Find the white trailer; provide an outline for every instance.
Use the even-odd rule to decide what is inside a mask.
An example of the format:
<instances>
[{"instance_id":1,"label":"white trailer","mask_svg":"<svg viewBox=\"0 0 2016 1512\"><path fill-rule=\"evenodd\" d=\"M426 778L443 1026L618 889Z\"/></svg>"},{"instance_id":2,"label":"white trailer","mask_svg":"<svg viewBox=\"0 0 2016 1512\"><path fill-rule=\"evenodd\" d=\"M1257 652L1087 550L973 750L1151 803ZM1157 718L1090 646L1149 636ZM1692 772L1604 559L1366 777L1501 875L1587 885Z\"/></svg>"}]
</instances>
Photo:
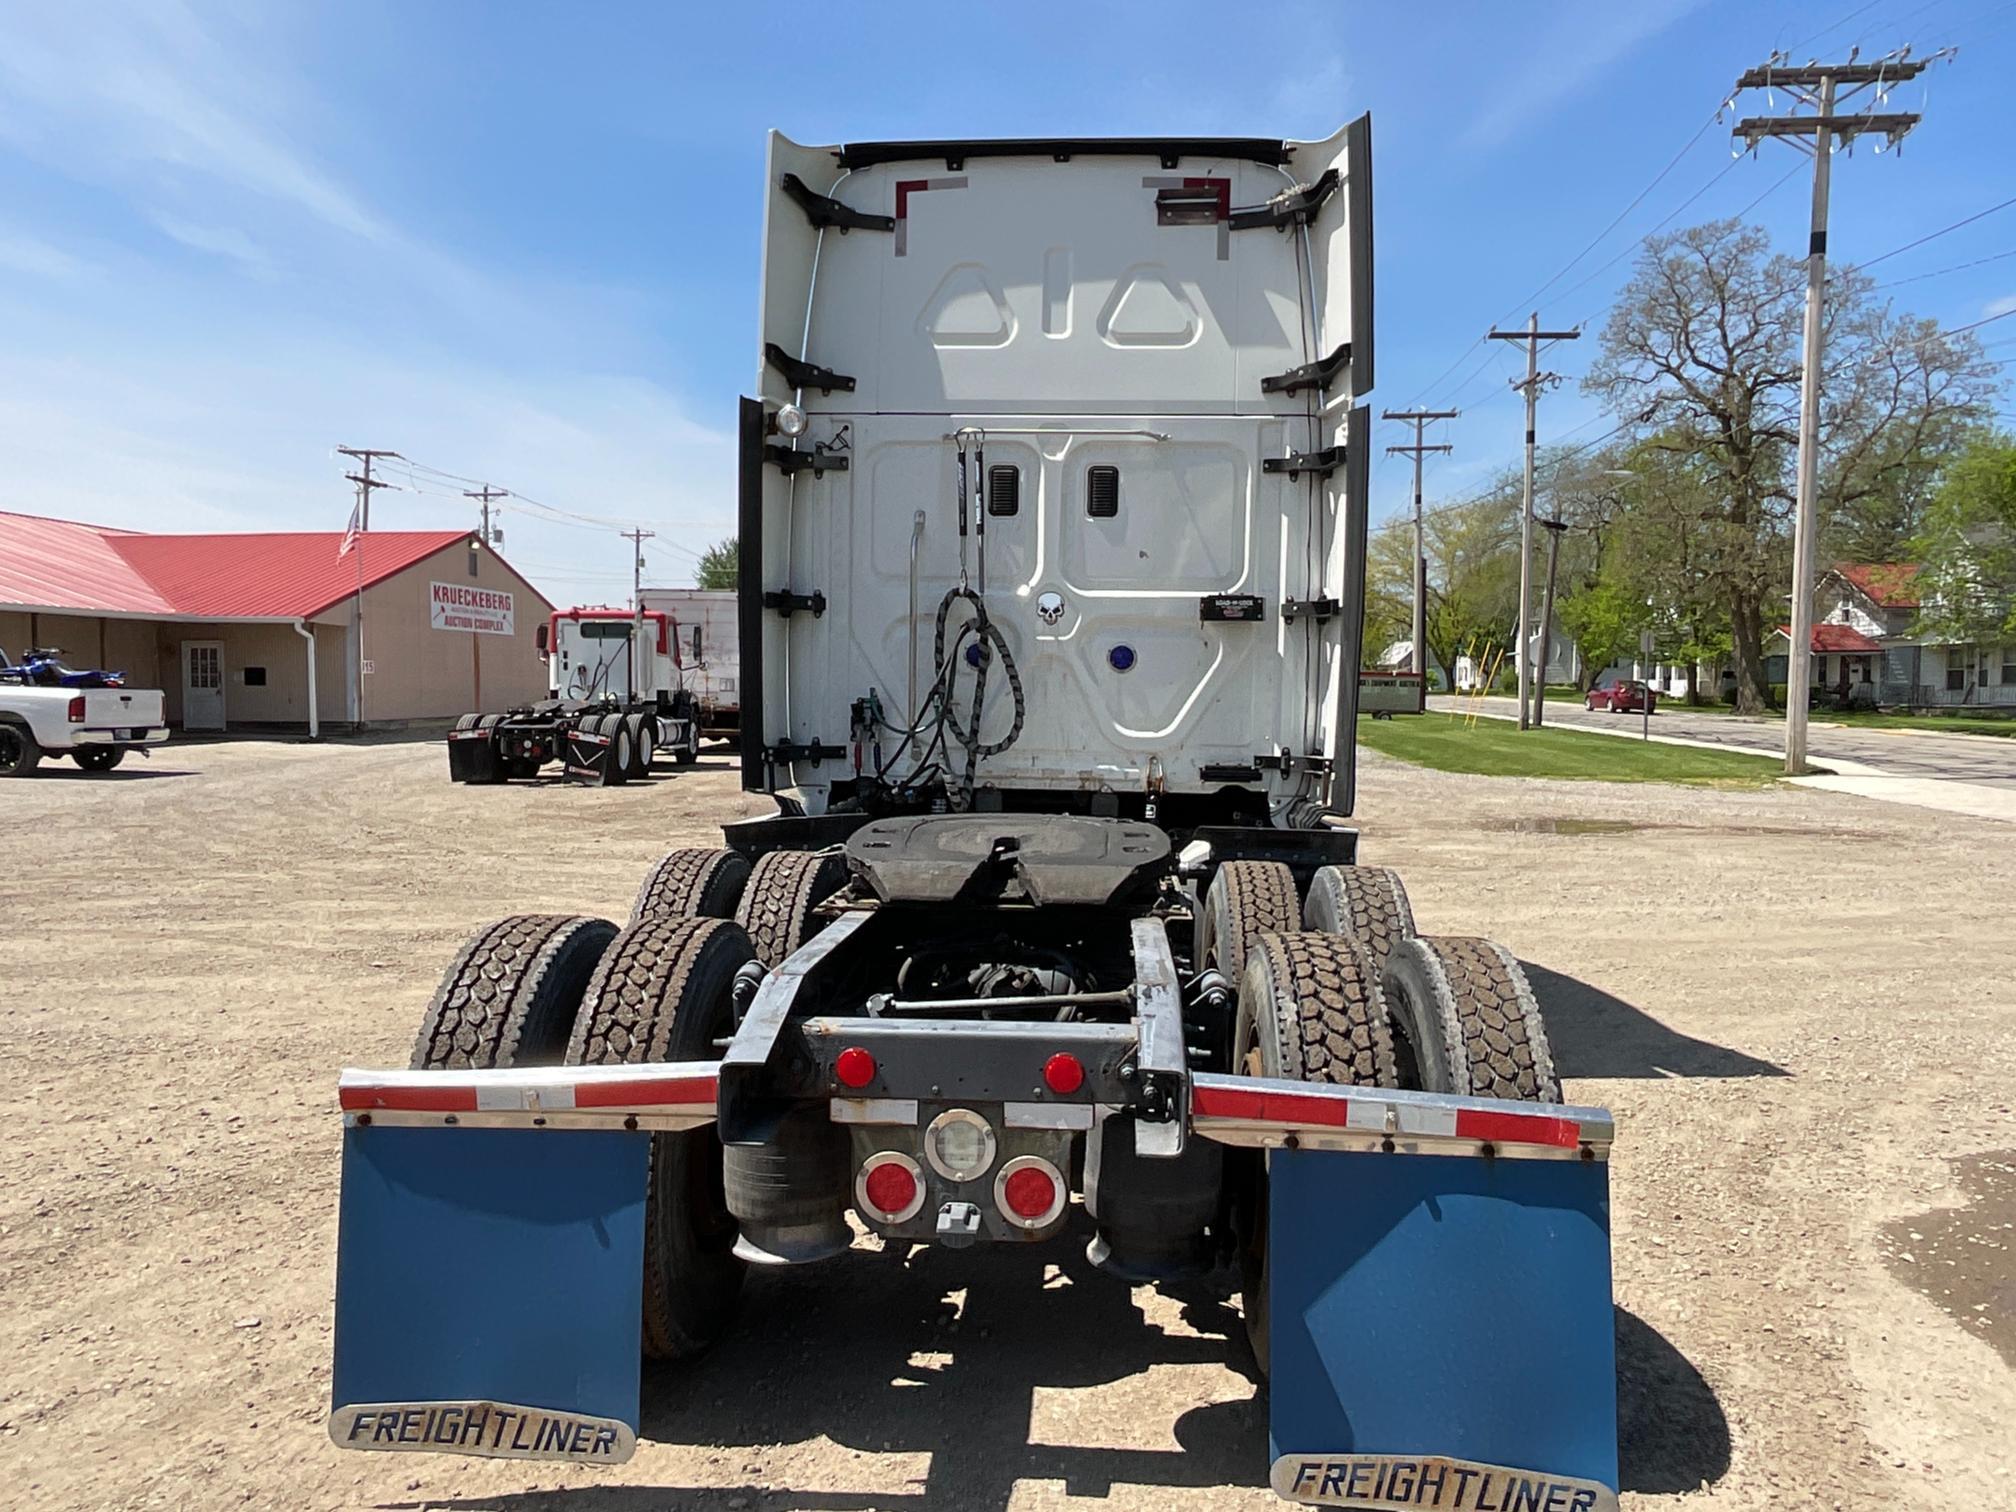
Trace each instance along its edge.
<instances>
[{"instance_id":1,"label":"white trailer","mask_svg":"<svg viewBox=\"0 0 2016 1512\"><path fill-rule=\"evenodd\" d=\"M680 588L644 590L642 600L646 610L666 613L677 625L678 650L686 689L697 699L703 734L709 737L734 740L740 729L741 679L737 595L734 590Z\"/></svg>"}]
</instances>

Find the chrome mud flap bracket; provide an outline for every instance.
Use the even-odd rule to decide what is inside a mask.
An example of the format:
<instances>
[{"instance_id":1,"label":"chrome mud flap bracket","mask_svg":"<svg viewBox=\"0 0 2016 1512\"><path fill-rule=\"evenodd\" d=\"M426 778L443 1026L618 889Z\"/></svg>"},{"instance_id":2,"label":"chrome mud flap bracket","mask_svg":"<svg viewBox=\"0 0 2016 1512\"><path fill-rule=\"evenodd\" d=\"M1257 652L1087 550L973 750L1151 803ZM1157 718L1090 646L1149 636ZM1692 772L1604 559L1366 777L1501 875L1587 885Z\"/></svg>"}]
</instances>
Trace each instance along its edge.
<instances>
[{"instance_id":1,"label":"chrome mud flap bracket","mask_svg":"<svg viewBox=\"0 0 2016 1512\"><path fill-rule=\"evenodd\" d=\"M1613 1512L1617 1505L1616 1393L1607 1174L1613 1123L1603 1110L1198 1075L1193 1094L1192 1133L1266 1151L1271 1483L1281 1497L1312 1505L1489 1512L1528 1507L1564 1512Z\"/></svg>"}]
</instances>

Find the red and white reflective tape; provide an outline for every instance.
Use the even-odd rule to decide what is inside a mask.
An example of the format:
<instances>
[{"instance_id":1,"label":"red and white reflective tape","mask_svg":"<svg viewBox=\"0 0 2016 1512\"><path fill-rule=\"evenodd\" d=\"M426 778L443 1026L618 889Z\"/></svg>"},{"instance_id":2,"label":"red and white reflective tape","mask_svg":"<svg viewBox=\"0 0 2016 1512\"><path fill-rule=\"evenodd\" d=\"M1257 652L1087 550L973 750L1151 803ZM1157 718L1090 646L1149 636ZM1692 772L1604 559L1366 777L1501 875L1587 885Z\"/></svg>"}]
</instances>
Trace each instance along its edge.
<instances>
[{"instance_id":1,"label":"red and white reflective tape","mask_svg":"<svg viewBox=\"0 0 2016 1512\"><path fill-rule=\"evenodd\" d=\"M1615 1123L1604 1109L1365 1088L1322 1085L1202 1073L1192 1078L1191 1125L1193 1132L1224 1143L1262 1147L1369 1150L1430 1154L1498 1154L1523 1158L1607 1158Z\"/></svg>"},{"instance_id":2,"label":"red and white reflective tape","mask_svg":"<svg viewBox=\"0 0 2016 1512\"><path fill-rule=\"evenodd\" d=\"M718 1063L711 1062L453 1071L344 1070L339 1077L339 1105L348 1123L478 1127L633 1128L669 1131L701 1127L715 1120Z\"/></svg>"}]
</instances>

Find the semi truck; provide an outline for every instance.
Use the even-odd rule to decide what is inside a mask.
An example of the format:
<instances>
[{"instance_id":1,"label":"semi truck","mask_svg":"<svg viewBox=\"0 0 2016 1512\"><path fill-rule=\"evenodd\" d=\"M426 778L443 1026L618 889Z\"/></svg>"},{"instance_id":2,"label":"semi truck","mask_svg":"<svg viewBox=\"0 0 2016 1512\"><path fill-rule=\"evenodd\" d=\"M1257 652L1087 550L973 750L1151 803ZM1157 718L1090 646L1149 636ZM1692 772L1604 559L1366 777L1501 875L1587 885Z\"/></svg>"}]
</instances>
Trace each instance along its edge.
<instances>
[{"instance_id":1,"label":"semi truck","mask_svg":"<svg viewBox=\"0 0 2016 1512\"><path fill-rule=\"evenodd\" d=\"M701 719L698 700L686 686L677 621L663 610L577 607L555 611L536 634L538 652L547 665L550 697L500 713L468 713L459 717L446 736L452 781L468 784L491 784L536 777L550 763L559 762L566 777L593 785L617 785L646 776L658 751L668 751L680 767L697 762Z\"/></svg>"},{"instance_id":2,"label":"semi truck","mask_svg":"<svg viewBox=\"0 0 2016 1512\"><path fill-rule=\"evenodd\" d=\"M1216 1285L1240 1297L1252 1372L1267 1380L1272 1464L1253 1468L1288 1500L1379 1507L1610 1509L1616 1506L1615 1372L1608 1233L1609 1114L1564 1103L1542 1010L1516 954L1487 938L1420 933L1402 881L1352 828L1373 371L1370 119L1320 141L1183 137L769 145L756 390L740 402L741 784L775 811L725 824L721 845L675 848L643 879L628 920L531 911L473 935L425 1010L409 1068L342 1072L343 1161L330 1436L341 1447L621 1462L637 1447L641 1357L690 1362L732 1327L748 1271L829 1261L868 1230L890 1246L1079 1245L1113 1285Z\"/></svg>"},{"instance_id":3,"label":"semi truck","mask_svg":"<svg viewBox=\"0 0 2016 1512\"><path fill-rule=\"evenodd\" d=\"M644 589L641 600L648 609L662 610L676 621L686 685L698 701L703 737L731 741L739 737L741 688L736 591L704 588Z\"/></svg>"}]
</instances>

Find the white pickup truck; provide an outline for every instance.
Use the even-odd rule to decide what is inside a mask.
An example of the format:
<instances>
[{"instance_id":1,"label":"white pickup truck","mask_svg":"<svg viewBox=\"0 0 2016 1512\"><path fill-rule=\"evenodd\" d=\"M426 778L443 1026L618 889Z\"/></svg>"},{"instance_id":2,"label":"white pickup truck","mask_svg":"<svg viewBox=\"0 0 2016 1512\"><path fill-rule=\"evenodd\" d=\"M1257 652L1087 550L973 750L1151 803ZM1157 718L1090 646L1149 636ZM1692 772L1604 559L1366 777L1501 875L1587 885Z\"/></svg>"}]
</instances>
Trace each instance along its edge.
<instances>
[{"instance_id":1,"label":"white pickup truck","mask_svg":"<svg viewBox=\"0 0 2016 1512\"><path fill-rule=\"evenodd\" d=\"M168 740L162 692L114 686L84 687L37 685L0 676L0 777L23 776L33 772L45 755L68 755L86 772L104 772L118 766L129 749L145 748Z\"/></svg>"}]
</instances>

